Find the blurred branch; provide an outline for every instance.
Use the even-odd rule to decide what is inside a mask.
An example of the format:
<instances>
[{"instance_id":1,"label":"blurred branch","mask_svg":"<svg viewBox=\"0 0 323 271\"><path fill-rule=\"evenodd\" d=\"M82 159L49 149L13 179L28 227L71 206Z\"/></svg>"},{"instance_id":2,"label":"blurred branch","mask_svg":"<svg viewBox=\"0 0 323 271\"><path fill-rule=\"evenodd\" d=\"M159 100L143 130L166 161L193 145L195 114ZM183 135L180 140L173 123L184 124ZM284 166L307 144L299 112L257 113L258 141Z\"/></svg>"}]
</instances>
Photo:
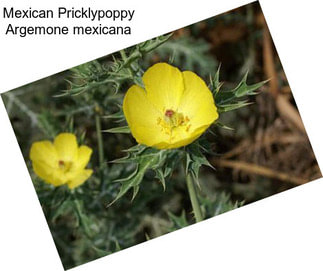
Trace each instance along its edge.
<instances>
[{"instance_id":1,"label":"blurred branch","mask_svg":"<svg viewBox=\"0 0 323 271\"><path fill-rule=\"evenodd\" d=\"M263 47L264 69L267 77L271 79L269 83L269 88L270 92L276 101L276 106L279 112L282 117L290 122L299 129L302 133L306 134L305 128L302 121L300 116L297 110L289 101L285 96L281 94L279 89L277 72L276 72L274 60L272 42L269 30L264 20L262 23L264 28L263 33Z\"/></svg>"},{"instance_id":2,"label":"blurred branch","mask_svg":"<svg viewBox=\"0 0 323 271\"><path fill-rule=\"evenodd\" d=\"M269 30L265 23L264 22L263 41L263 49L264 69L265 73L267 77L271 79L269 82L269 86L270 92L275 99L279 93L277 75L274 62L273 52L272 43L270 35Z\"/></svg>"},{"instance_id":3,"label":"blurred branch","mask_svg":"<svg viewBox=\"0 0 323 271\"><path fill-rule=\"evenodd\" d=\"M229 151L223 154L222 157L223 158L227 159L235 156L240 154L244 152L254 152L260 149L260 148L264 148L269 146L273 144L293 144L302 142L306 142L306 138L302 137L304 136L295 135L292 133L286 133L284 134L279 134L275 136L268 137L262 138L256 137L256 141L253 139L248 138L244 140L236 147Z\"/></svg>"},{"instance_id":4,"label":"blurred branch","mask_svg":"<svg viewBox=\"0 0 323 271\"><path fill-rule=\"evenodd\" d=\"M292 182L293 183L298 185L306 183L308 181L298 177L292 176L289 174L269 169L269 168L246 162L242 161L236 161L221 159L214 159L210 162L216 167L222 167L231 168L243 171L249 173L264 176L270 178L278 179L282 181Z\"/></svg>"},{"instance_id":5,"label":"blurred branch","mask_svg":"<svg viewBox=\"0 0 323 271\"><path fill-rule=\"evenodd\" d=\"M276 105L279 112L282 117L288 120L298 128L298 130L299 130L306 135L305 127L304 126L298 111L297 110L289 101L284 95L280 94L279 94L276 99Z\"/></svg>"},{"instance_id":6,"label":"blurred branch","mask_svg":"<svg viewBox=\"0 0 323 271\"><path fill-rule=\"evenodd\" d=\"M31 122L31 126L36 126L38 122L38 117L36 113L35 113L31 110L22 102L12 93L11 92L7 92L5 95L7 96L9 100L8 103L11 103L16 104L17 107L30 118ZM10 114L10 110L8 108L8 114Z\"/></svg>"}]
</instances>

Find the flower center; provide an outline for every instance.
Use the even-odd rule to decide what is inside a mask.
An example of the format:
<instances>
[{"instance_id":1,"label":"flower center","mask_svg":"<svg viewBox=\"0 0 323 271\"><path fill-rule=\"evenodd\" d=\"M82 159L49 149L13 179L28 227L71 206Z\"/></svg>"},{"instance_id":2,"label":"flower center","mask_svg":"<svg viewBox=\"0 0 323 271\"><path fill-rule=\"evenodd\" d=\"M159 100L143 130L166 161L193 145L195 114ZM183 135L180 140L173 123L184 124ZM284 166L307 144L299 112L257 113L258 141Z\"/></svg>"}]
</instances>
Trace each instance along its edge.
<instances>
[{"instance_id":1,"label":"flower center","mask_svg":"<svg viewBox=\"0 0 323 271\"><path fill-rule=\"evenodd\" d=\"M165 111L165 116L171 118L174 114L175 112L173 110L169 109Z\"/></svg>"},{"instance_id":2,"label":"flower center","mask_svg":"<svg viewBox=\"0 0 323 271\"><path fill-rule=\"evenodd\" d=\"M177 112L171 109L167 109L168 110L165 110L164 116L163 118L159 117L157 120L157 124L161 127L161 131L171 136L171 141L173 138L173 132L175 128L182 127L186 129L184 130L188 133L191 126L189 122L191 120L186 116L183 115L185 114L178 112Z\"/></svg>"},{"instance_id":3,"label":"flower center","mask_svg":"<svg viewBox=\"0 0 323 271\"><path fill-rule=\"evenodd\" d=\"M72 162L68 161L59 160L58 163L60 169L65 173L69 171L70 171L70 170L72 166Z\"/></svg>"}]
</instances>

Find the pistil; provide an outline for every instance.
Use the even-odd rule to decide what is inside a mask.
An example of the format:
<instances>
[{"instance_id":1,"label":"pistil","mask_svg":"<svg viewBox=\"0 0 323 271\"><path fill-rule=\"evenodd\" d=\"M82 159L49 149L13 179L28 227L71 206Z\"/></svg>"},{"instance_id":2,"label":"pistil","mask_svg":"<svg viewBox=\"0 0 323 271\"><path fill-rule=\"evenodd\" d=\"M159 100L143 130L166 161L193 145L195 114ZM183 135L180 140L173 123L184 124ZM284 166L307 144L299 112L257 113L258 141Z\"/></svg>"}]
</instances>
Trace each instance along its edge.
<instances>
[{"instance_id":1,"label":"pistil","mask_svg":"<svg viewBox=\"0 0 323 271\"><path fill-rule=\"evenodd\" d=\"M163 132L170 136L171 141L174 137L173 131L177 128L183 126L181 127L185 127L185 131L188 132L191 126L189 122L190 120L188 117L183 115L183 113L177 112L171 109L166 109L168 110L165 110L164 116L163 118L159 117L157 120L157 124L161 126Z\"/></svg>"}]
</instances>

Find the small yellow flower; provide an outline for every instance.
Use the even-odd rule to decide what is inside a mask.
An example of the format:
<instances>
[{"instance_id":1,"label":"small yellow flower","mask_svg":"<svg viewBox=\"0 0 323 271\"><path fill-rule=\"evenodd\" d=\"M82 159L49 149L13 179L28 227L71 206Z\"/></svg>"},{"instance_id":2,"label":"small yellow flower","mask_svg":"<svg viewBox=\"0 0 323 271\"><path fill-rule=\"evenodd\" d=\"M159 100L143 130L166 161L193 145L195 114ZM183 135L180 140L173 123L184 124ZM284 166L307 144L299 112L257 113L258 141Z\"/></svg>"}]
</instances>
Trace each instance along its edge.
<instances>
[{"instance_id":1,"label":"small yellow flower","mask_svg":"<svg viewBox=\"0 0 323 271\"><path fill-rule=\"evenodd\" d=\"M85 169L90 159L92 153L92 149L84 145L78 147L77 141L75 135L70 133L61 133L55 138L54 143L47 141L41 141L33 143L30 152L30 160L31 158L34 172L43 180L55 186L67 184L70 189L72 189L83 184L91 175L93 171L90 169Z\"/></svg>"},{"instance_id":2,"label":"small yellow flower","mask_svg":"<svg viewBox=\"0 0 323 271\"><path fill-rule=\"evenodd\" d=\"M123 110L132 134L138 143L154 147L160 149L168 149L181 147L189 144L199 137L218 117L217 109L214 102L213 95L203 80L193 72L189 71L182 72L178 69L166 63L157 63L148 69L144 74L142 79L146 90L136 85L131 86L125 96L123 104Z\"/></svg>"}]
</instances>

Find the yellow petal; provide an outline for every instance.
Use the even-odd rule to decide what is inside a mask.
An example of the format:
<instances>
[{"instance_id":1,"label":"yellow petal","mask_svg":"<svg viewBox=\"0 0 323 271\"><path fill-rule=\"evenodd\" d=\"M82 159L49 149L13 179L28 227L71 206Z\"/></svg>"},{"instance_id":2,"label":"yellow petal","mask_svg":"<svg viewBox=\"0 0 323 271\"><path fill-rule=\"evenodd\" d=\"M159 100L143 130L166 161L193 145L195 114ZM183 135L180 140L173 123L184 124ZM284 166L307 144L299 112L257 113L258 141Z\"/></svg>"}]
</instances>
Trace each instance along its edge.
<instances>
[{"instance_id":1,"label":"yellow petal","mask_svg":"<svg viewBox=\"0 0 323 271\"><path fill-rule=\"evenodd\" d=\"M52 178L53 172L55 169L51 167L48 166L48 165L41 161L33 161L32 164L34 172L42 179L48 181Z\"/></svg>"},{"instance_id":2,"label":"yellow petal","mask_svg":"<svg viewBox=\"0 0 323 271\"><path fill-rule=\"evenodd\" d=\"M208 126L205 129L217 119L218 115L216 107L214 103L213 95L203 80L198 76L194 73L189 71L184 71L183 73L184 83L185 89L180 103L178 111L189 117L192 131L206 125Z\"/></svg>"},{"instance_id":3,"label":"yellow petal","mask_svg":"<svg viewBox=\"0 0 323 271\"><path fill-rule=\"evenodd\" d=\"M161 133L160 128L157 123L158 119L162 117L161 113L153 106L147 98L146 92L143 89L136 85L133 85L127 92L124 99L123 104L123 109L127 122L134 137L138 143L143 144L149 146L153 146L158 143L163 141L167 141L167 136L163 133Z\"/></svg>"},{"instance_id":4,"label":"yellow petal","mask_svg":"<svg viewBox=\"0 0 323 271\"><path fill-rule=\"evenodd\" d=\"M76 161L74 163L73 167L77 169L84 169L88 163L90 159L92 153L92 149L87 146L83 145L78 148L78 157Z\"/></svg>"},{"instance_id":5,"label":"yellow petal","mask_svg":"<svg viewBox=\"0 0 323 271\"><path fill-rule=\"evenodd\" d=\"M174 139L169 142L164 142L164 143L157 146L157 148L164 149L172 149L182 147L187 145L193 142L194 141L207 129L208 125L207 125L188 133L185 127L180 127L176 128L173 132L173 138Z\"/></svg>"},{"instance_id":6,"label":"yellow petal","mask_svg":"<svg viewBox=\"0 0 323 271\"><path fill-rule=\"evenodd\" d=\"M166 63L157 63L148 69L144 74L142 78L147 92L147 96L149 101L163 114L167 109L175 110L176 111L183 93L184 88L183 77L181 72L177 68L170 65Z\"/></svg>"},{"instance_id":7,"label":"yellow petal","mask_svg":"<svg viewBox=\"0 0 323 271\"><path fill-rule=\"evenodd\" d=\"M61 133L56 137L54 141L54 145L58 154L59 159L65 161L74 161L77 159L78 151L78 147L76 137L74 134L68 133Z\"/></svg>"},{"instance_id":8,"label":"yellow petal","mask_svg":"<svg viewBox=\"0 0 323 271\"><path fill-rule=\"evenodd\" d=\"M41 161L51 167L55 167L58 166L58 156L56 150L53 145L52 142L48 141L41 141L33 143L30 152L30 159L33 161Z\"/></svg>"},{"instance_id":9,"label":"yellow petal","mask_svg":"<svg viewBox=\"0 0 323 271\"><path fill-rule=\"evenodd\" d=\"M55 186L63 185L66 181L67 180L61 177L64 177L60 173L59 169L48 166L47 164L41 161L33 161L32 164L34 172L43 180Z\"/></svg>"},{"instance_id":10,"label":"yellow petal","mask_svg":"<svg viewBox=\"0 0 323 271\"><path fill-rule=\"evenodd\" d=\"M94 170L89 169L85 169L85 170L80 171L74 178L70 180L67 184L70 189L74 189L74 188L79 186L81 185L92 175L93 171Z\"/></svg>"}]
</instances>

